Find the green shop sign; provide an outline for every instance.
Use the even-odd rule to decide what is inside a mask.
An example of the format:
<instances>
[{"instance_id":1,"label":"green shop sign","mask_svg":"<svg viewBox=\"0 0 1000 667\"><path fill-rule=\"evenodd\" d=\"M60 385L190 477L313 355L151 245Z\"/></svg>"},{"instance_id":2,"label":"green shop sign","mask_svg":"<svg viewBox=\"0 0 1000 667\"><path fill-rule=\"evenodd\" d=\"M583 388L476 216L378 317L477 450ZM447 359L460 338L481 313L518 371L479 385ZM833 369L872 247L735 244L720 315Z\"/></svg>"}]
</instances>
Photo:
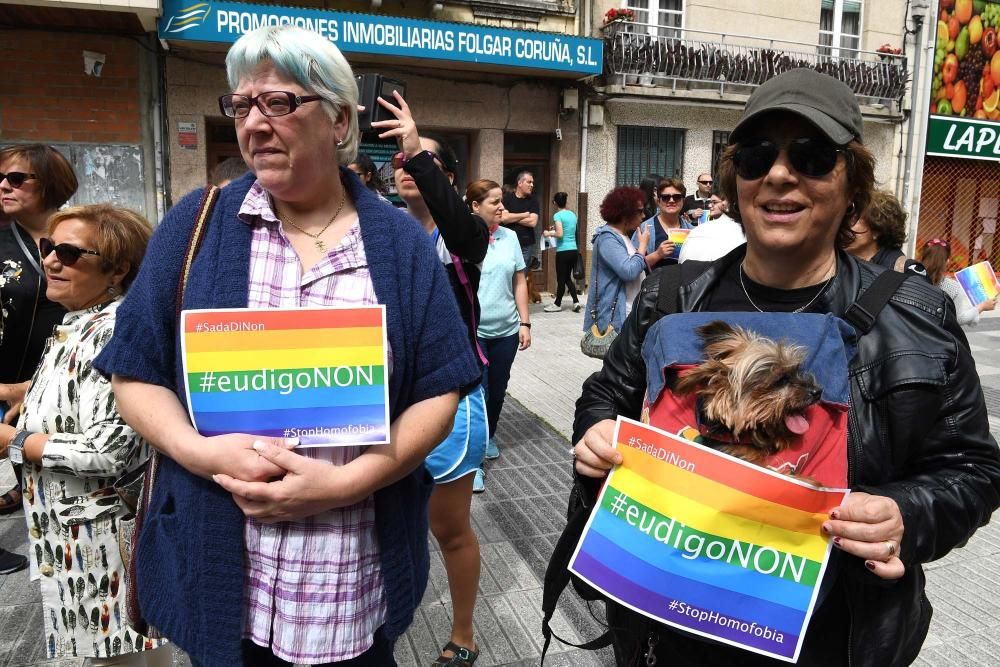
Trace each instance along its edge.
<instances>
[{"instance_id":1,"label":"green shop sign","mask_svg":"<svg viewBox=\"0 0 1000 667\"><path fill-rule=\"evenodd\" d=\"M930 155L972 159L1000 161L1000 123L996 122L944 116L931 115L929 119L926 154Z\"/></svg>"}]
</instances>

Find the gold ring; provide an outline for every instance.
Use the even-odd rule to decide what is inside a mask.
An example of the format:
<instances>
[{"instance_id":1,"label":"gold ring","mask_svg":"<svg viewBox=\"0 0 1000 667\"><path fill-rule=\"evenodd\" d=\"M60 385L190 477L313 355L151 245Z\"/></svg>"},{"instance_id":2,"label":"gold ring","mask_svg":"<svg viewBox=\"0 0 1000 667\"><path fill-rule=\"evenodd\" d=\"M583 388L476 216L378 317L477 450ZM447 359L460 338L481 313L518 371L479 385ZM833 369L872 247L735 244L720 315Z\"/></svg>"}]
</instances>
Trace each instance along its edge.
<instances>
[{"instance_id":1,"label":"gold ring","mask_svg":"<svg viewBox=\"0 0 1000 667\"><path fill-rule=\"evenodd\" d=\"M885 544L886 544L888 551L888 556L887 560L890 559L896 555L897 548L895 542L891 540L887 540Z\"/></svg>"}]
</instances>

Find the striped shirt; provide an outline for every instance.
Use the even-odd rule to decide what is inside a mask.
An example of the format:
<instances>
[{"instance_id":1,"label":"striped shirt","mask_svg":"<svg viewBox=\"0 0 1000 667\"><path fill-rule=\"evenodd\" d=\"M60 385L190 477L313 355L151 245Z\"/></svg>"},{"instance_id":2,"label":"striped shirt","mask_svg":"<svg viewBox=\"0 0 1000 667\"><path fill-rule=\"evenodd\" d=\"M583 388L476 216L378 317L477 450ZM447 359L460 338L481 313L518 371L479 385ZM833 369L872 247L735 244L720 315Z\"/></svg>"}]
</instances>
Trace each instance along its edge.
<instances>
[{"instance_id":1,"label":"striped shirt","mask_svg":"<svg viewBox=\"0 0 1000 667\"><path fill-rule=\"evenodd\" d=\"M298 664L317 664L349 660L371 647L374 633L385 622L386 604L375 525L374 498L370 496L359 504L324 512L298 521L264 524L248 518L245 529L246 559L243 636L272 650L277 657ZM250 259L248 307L364 306L378 304L371 280L359 225L355 224L327 256L303 274L301 264L271 206L270 198L257 182L250 189L239 211L239 218L253 227ZM360 446L303 449L299 453L341 467L365 451Z\"/></svg>"}]
</instances>

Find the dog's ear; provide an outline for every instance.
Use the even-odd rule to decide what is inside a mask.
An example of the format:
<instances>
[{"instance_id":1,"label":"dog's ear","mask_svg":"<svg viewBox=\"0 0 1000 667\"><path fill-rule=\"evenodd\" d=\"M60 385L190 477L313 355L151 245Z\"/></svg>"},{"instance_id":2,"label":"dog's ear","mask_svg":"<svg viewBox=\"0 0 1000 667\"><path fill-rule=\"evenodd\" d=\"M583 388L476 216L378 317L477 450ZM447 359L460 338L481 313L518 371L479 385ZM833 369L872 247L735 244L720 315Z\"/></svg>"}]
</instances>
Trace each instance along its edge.
<instances>
[{"instance_id":1,"label":"dog's ear","mask_svg":"<svg viewBox=\"0 0 1000 667\"><path fill-rule=\"evenodd\" d=\"M742 329L721 321L715 321L697 328L696 332L704 341L703 347L706 360L724 360L742 348L748 341L748 337Z\"/></svg>"},{"instance_id":2,"label":"dog's ear","mask_svg":"<svg viewBox=\"0 0 1000 667\"><path fill-rule=\"evenodd\" d=\"M706 346L730 336L737 330L733 326L721 320L717 320L701 326L696 329L696 333L701 337Z\"/></svg>"},{"instance_id":3,"label":"dog's ear","mask_svg":"<svg viewBox=\"0 0 1000 667\"><path fill-rule=\"evenodd\" d=\"M700 365L691 369L679 376L673 390L676 395L683 396L700 391L710 391L713 383L718 384L726 375L729 368L721 361L708 360Z\"/></svg>"}]
</instances>

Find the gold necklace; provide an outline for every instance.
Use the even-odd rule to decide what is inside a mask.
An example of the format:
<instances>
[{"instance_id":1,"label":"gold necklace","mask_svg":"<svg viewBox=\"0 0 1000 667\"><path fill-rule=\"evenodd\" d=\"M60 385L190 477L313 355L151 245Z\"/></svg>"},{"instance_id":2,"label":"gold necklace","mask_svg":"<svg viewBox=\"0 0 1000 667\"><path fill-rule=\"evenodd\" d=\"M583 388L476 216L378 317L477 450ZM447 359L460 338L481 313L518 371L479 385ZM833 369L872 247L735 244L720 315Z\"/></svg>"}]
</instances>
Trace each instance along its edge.
<instances>
[{"instance_id":1,"label":"gold necklace","mask_svg":"<svg viewBox=\"0 0 1000 667\"><path fill-rule=\"evenodd\" d=\"M304 229L295 223L287 213L287 211L283 212L279 211L282 219L296 229L312 239L317 249L321 252L326 252L326 244L319 238L334 222L341 212L346 200L346 192L342 189L342 197L338 207L333 215L322 229L316 233L312 233Z\"/></svg>"}]
</instances>

